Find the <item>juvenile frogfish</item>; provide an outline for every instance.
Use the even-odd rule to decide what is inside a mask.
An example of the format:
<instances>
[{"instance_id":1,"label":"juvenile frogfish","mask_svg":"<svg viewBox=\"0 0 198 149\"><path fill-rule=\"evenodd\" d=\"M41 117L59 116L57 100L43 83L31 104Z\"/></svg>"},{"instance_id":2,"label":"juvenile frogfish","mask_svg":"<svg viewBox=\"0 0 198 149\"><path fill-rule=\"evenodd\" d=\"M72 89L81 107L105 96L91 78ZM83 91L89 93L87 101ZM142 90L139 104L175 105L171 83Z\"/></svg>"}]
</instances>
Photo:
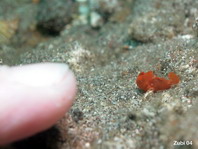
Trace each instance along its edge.
<instances>
[{"instance_id":1,"label":"juvenile frogfish","mask_svg":"<svg viewBox=\"0 0 198 149\"><path fill-rule=\"evenodd\" d=\"M163 78L158 77L151 71L147 71L149 72L144 73L146 72L141 72L138 76L136 80L136 83L138 87L142 90L146 92L146 91L151 90L155 92L157 91L164 90L171 88L171 86L178 84L180 80L178 76L173 72L170 72L168 75L169 80L168 78L168 80Z\"/></svg>"}]
</instances>

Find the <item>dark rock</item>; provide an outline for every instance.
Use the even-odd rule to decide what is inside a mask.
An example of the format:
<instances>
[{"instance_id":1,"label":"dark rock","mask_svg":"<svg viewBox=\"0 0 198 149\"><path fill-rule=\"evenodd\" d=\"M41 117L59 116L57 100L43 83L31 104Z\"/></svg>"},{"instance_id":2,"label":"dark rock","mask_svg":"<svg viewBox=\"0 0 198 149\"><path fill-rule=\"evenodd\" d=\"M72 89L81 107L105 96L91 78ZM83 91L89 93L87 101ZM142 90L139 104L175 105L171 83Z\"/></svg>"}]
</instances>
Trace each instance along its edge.
<instances>
[{"instance_id":1,"label":"dark rock","mask_svg":"<svg viewBox=\"0 0 198 149\"><path fill-rule=\"evenodd\" d=\"M42 0L39 4L37 15L37 22L38 20L37 26L38 32L39 30L42 34L47 35L55 36L59 35L66 25L70 23L72 19L72 15L75 11L75 4L73 1L69 0L61 0L57 1L51 0Z\"/></svg>"}]
</instances>

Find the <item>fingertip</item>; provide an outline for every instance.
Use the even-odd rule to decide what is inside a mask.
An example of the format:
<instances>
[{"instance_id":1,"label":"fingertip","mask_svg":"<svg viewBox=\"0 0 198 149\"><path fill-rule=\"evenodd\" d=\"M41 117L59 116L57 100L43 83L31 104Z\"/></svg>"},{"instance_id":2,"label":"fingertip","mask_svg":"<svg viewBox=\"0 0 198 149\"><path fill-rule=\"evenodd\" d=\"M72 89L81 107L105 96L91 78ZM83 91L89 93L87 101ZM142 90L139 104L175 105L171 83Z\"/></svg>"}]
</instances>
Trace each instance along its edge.
<instances>
[{"instance_id":1,"label":"fingertip","mask_svg":"<svg viewBox=\"0 0 198 149\"><path fill-rule=\"evenodd\" d=\"M23 67L6 68L3 72L5 79L0 85L0 125L0 145L7 144L20 139L33 135L50 127L66 113L69 109L74 101L74 98L77 90L75 77L73 73L63 64L53 64L49 63L47 64L41 64L27 65ZM5 77L8 72L13 74L7 76L13 76L13 78ZM24 78L19 74L23 74Z\"/></svg>"}]
</instances>

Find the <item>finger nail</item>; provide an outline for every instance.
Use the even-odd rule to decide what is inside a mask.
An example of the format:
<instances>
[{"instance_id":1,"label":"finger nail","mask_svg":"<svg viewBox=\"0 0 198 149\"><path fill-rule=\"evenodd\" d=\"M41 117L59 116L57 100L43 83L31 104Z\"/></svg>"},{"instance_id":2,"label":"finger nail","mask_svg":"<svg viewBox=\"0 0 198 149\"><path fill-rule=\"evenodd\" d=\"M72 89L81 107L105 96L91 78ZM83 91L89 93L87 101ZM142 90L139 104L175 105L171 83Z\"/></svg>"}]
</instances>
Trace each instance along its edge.
<instances>
[{"instance_id":1,"label":"finger nail","mask_svg":"<svg viewBox=\"0 0 198 149\"><path fill-rule=\"evenodd\" d=\"M56 85L58 82L59 84L61 80L64 79L65 75L69 73L70 71L67 65L66 64L54 63L43 63L39 64L33 64L21 66L12 67L8 68L9 72L9 74L6 78L13 83L13 82L16 83L23 84L29 86L33 86L38 87ZM7 72L6 74L8 74Z\"/></svg>"}]
</instances>

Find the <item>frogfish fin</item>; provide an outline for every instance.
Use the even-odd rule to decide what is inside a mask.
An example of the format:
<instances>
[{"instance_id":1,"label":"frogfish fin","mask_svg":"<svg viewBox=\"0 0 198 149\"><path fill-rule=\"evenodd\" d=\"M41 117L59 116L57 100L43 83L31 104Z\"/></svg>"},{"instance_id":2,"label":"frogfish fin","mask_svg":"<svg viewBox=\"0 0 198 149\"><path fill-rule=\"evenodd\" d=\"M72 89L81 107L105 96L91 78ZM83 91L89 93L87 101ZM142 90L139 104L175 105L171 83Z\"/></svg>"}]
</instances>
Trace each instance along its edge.
<instances>
[{"instance_id":1,"label":"frogfish fin","mask_svg":"<svg viewBox=\"0 0 198 149\"><path fill-rule=\"evenodd\" d=\"M180 80L178 76L173 72L170 72L168 75L168 77L170 81L171 84L173 85L178 84Z\"/></svg>"}]
</instances>

